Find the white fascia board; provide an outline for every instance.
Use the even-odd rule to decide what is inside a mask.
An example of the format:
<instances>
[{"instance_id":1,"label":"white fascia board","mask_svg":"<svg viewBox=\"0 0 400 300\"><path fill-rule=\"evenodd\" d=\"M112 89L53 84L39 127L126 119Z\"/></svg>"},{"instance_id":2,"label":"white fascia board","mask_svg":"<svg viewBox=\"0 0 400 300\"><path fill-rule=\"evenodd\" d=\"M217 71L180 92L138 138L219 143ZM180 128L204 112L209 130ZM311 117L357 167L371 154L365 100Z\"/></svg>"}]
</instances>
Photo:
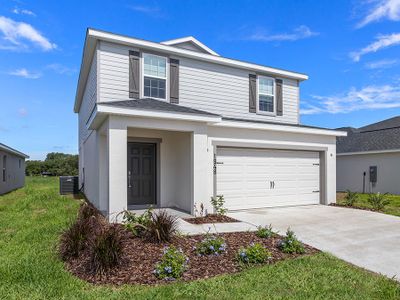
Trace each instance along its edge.
<instances>
[{"instance_id":1,"label":"white fascia board","mask_svg":"<svg viewBox=\"0 0 400 300\"><path fill-rule=\"evenodd\" d=\"M99 117L105 116L110 114L113 115L129 116L134 117L157 118L158 119L167 119L184 121L197 122L204 122L210 124L216 123L221 121L221 117L217 116L206 116L193 114L177 113L164 112L145 110L136 109L128 108L114 107L106 105L102 105L99 103L97 107L92 116L87 123L87 127L90 129L95 129L96 125L101 123L96 120Z\"/></svg>"},{"instance_id":2,"label":"white fascia board","mask_svg":"<svg viewBox=\"0 0 400 300\"><path fill-rule=\"evenodd\" d=\"M338 153L337 152L337 156L343 156L360 155L377 154L393 153L400 152L400 149L392 149L390 150L380 150L370 151L356 152Z\"/></svg>"},{"instance_id":3,"label":"white fascia board","mask_svg":"<svg viewBox=\"0 0 400 300\"><path fill-rule=\"evenodd\" d=\"M211 54L216 56L220 56L220 55L192 36L187 36L189 37L184 37L167 41L161 42L161 44L168 45L174 45L187 42L191 42L200 48Z\"/></svg>"},{"instance_id":4,"label":"white fascia board","mask_svg":"<svg viewBox=\"0 0 400 300\"><path fill-rule=\"evenodd\" d=\"M168 53L215 63L246 69L250 71L262 72L275 75L294 79L302 81L308 79L307 75L300 73L284 70L236 60L213 55L196 52L171 46L139 39L91 29L88 29L88 36L93 38L111 42L114 43L119 43L127 45L146 49L163 51Z\"/></svg>"},{"instance_id":5,"label":"white fascia board","mask_svg":"<svg viewBox=\"0 0 400 300\"><path fill-rule=\"evenodd\" d=\"M4 151L19 157L26 158L26 159L30 157L29 156L23 153L8 146L4 144L0 143L0 150Z\"/></svg>"},{"instance_id":6,"label":"white fascia board","mask_svg":"<svg viewBox=\"0 0 400 300\"><path fill-rule=\"evenodd\" d=\"M239 128L246 129L265 130L296 133L310 134L332 136L347 136L347 132L343 131L339 131L326 129L313 128L301 127L290 126L283 124L265 124L245 122L235 121L222 121L211 126L218 127L222 127Z\"/></svg>"}]
</instances>

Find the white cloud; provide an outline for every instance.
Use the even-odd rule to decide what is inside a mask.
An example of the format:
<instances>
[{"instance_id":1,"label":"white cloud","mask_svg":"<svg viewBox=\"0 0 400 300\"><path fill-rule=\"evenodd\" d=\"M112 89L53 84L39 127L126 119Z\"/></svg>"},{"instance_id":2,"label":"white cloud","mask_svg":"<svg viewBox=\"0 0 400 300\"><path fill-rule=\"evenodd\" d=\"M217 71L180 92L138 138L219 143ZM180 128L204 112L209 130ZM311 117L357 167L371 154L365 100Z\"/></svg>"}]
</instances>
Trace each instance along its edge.
<instances>
[{"instance_id":1,"label":"white cloud","mask_svg":"<svg viewBox=\"0 0 400 300\"><path fill-rule=\"evenodd\" d=\"M354 111L363 110L395 108L400 108L400 86L386 85L382 85L378 86L374 85L370 85L360 89L352 88L347 93L330 96L312 96L314 101L305 104L301 110L301 114L305 115L325 113L335 114L340 113L348 113Z\"/></svg>"},{"instance_id":2,"label":"white cloud","mask_svg":"<svg viewBox=\"0 0 400 300\"><path fill-rule=\"evenodd\" d=\"M23 107L18 110L18 115L22 117L24 117L28 115L28 112L26 108Z\"/></svg>"},{"instance_id":3,"label":"white cloud","mask_svg":"<svg viewBox=\"0 0 400 300\"><path fill-rule=\"evenodd\" d=\"M23 22L18 22L4 16L0 16L0 31L2 34L0 44L0 49L14 50L25 49L29 47L24 43L27 41L45 51L49 51L54 49L57 47L56 44L50 42L50 41L31 25Z\"/></svg>"},{"instance_id":4,"label":"white cloud","mask_svg":"<svg viewBox=\"0 0 400 300\"><path fill-rule=\"evenodd\" d=\"M21 77L29 79L37 79L41 77L41 74L39 73L33 73L24 68L20 68L22 69L19 69L9 72L10 75Z\"/></svg>"},{"instance_id":5,"label":"white cloud","mask_svg":"<svg viewBox=\"0 0 400 300\"><path fill-rule=\"evenodd\" d=\"M359 28L363 27L370 23L380 21L378 20L387 19L393 21L400 21L400 0L380 0L374 1L375 5L368 13L361 22L358 23L356 27Z\"/></svg>"},{"instance_id":6,"label":"white cloud","mask_svg":"<svg viewBox=\"0 0 400 300\"><path fill-rule=\"evenodd\" d=\"M15 14L21 14L26 15L35 16L37 15L33 12L29 10L25 9L20 9L16 7L17 8L15 8L11 11Z\"/></svg>"},{"instance_id":7,"label":"white cloud","mask_svg":"<svg viewBox=\"0 0 400 300\"><path fill-rule=\"evenodd\" d=\"M358 51L350 52L350 56L353 60L354 61L358 62L364 54L373 53L385 48L396 45L400 44L400 33L394 33L392 34L382 35L378 35L375 42L372 43L363 48Z\"/></svg>"},{"instance_id":8,"label":"white cloud","mask_svg":"<svg viewBox=\"0 0 400 300\"><path fill-rule=\"evenodd\" d=\"M46 66L46 68L51 70L58 74L65 75L71 75L77 72L77 69L68 67L61 64L55 63L54 64L50 64Z\"/></svg>"},{"instance_id":9,"label":"white cloud","mask_svg":"<svg viewBox=\"0 0 400 300\"><path fill-rule=\"evenodd\" d=\"M164 17L164 15L160 9L159 7L155 6L136 5L129 5L128 8L137 12L139 12L155 18L159 18Z\"/></svg>"},{"instance_id":10,"label":"white cloud","mask_svg":"<svg viewBox=\"0 0 400 300\"><path fill-rule=\"evenodd\" d=\"M386 59L382 59L384 60L373 61L365 64L365 68L370 69L383 69L390 68L398 64L400 60L396 59L390 59L392 60Z\"/></svg>"},{"instance_id":11,"label":"white cloud","mask_svg":"<svg viewBox=\"0 0 400 300\"><path fill-rule=\"evenodd\" d=\"M302 25L293 30L293 31L294 32L269 35L264 32L258 32L251 35L247 38L248 40L259 41L273 42L273 41L277 42L284 41L294 41L308 38L319 35L319 34L320 33L311 31L311 30L308 26Z\"/></svg>"}]
</instances>

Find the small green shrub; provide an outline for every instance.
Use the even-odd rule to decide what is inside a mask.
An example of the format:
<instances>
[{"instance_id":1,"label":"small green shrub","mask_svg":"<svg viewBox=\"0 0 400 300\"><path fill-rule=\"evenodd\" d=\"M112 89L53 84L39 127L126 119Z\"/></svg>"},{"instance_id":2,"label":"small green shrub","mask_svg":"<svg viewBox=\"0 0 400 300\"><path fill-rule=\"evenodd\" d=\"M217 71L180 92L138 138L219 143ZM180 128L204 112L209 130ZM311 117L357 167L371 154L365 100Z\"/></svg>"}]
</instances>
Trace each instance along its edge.
<instances>
[{"instance_id":1,"label":"small green shrub","mask_svg":"<svg viewBox=\"0 0 400 300\"><path fill-rule=\"evenodd\" d=\"M344 200L345 205L350 206L354 206L355 202L359 199L359 196L357 192L352 192L349 190L347 190L345 195Z\"/></svg>"},{"instance_id":2,"label":"small green shrub","mask_svg":"<svg viewBox=\"0 0 400 300\"><path fill-rule=\"evenodd\" d=\"M305 253L305 249L303 244L298 240L296 236L292 230L288 229L286 233L286 236L279 242L278 246L281 251L285 253L289 253L291 254L295 253L300 254Z\"/></svg>"},{"instance_id":3,"label":"small green shrub","mask_svg":"<svg viewBox=\"0 0 400 300\"><path fill-rule=\"evenodd\" d=\"M184 255L181 249L177 250L173 245L164 249L164 252L161 261L157 263L153 272L157 278L161 279L170 280L174 280L180 278L184 272L187 268L187 265L189 261L188 257Z\"/></svg>"},{"instance_id":4,"label":"small green shrub","mask_svg":"<svg viewBox=\"0 0 400 300\"><path fill-rule=\"evenodd\" d=\"M124 211L123 214L123 222L126 228L132 232L135 236L139 236L143 234L145 231L148 225L150 224L153 210L152 208L148 208L143 214L138 214L128 211Z\"/></svg>"},{"instance_id":5,"label":"small green shrub","mask_svg":"<svg viewBox=\"0 0 400 300\"><path fill-rule=\"evenodd\" d=\"M197 254L202 255L215 255L217 256L222 253L226 251L226 245L225 240L221 237L217 237L208 233L207 233L202 241L198 243L195 249L196 249Z\"/></svg>"},{"instance_id":6,"label":"small green shrub","mask_svg":"<svg viewBox=\"0 0 400 300\"><path fill-rule=\"evenodd\" d=\"M370 194L368 198L368 201L371 205L374 210L383 210L387 204L388 205L390 203L389 199L387 197L388 193L381 194L379 192L375 194Z\"/></svg>"},{"instance_id":7,"label":"small green shrub","mask_svg":"<svg viewBox=\"0 0 400 300\"><path fill-rule=\"evenodd\" d=\"M146 237L151 241L156 242L169 242L172 238L177 232L178 228L177 217L168 214L166 210L161 210L156 213L152 213L151 220L147 226L145 233Z\"/></svg>"},{"instance_id":8,"label":"small green shrub","mask_svg":"<svg viewBox=\"0 0 400 300\"><path fill-rule=\"evenodd\" d=\"M214 197L211 197L211 203L214 209L214 212L219 215L225 215L227 211L226 207L225 209L224 206L225 202L223 194L218 196Z\"/></svg>"},{"instance_id":9,"label":"small green shrub","mask_svg":"<svg viewBox=\"0 0 400 300\"><path fill-rule=\"evenodd\" d=\"M120 264L123 252L123 232L122 234L121 229L118 225L114 224L113 225L109 225L102 229L93 240L90 250L90 268L94 274L102 274L114 267Z\"/></svg>"},{"instance_id":10,"label":"small green shrub","mask_svg":"<svg viewBox=\"0 0 400 300\"><path fill-rule=\"evenodd\" d=\"M261 238L270 238L276 235L272 228L272 227L271 223L269 226L263 226L265 227L259 226L257 228L256 235Z\"/></svg>"},{"instance_id":11,"label":"small green shrub","mask_svg":"<svg viewBox=\"0 0 400 300\"><path fill-rule=\"evenodd\" d=\"M263 263L267 261L272 258L272 256L271 252L262 245L258 243L254 244L252 244L246 248L242 247L239 250L237 254L237 259L240 263L249 264L256 264Z\"/></svg>"}]
</instances>

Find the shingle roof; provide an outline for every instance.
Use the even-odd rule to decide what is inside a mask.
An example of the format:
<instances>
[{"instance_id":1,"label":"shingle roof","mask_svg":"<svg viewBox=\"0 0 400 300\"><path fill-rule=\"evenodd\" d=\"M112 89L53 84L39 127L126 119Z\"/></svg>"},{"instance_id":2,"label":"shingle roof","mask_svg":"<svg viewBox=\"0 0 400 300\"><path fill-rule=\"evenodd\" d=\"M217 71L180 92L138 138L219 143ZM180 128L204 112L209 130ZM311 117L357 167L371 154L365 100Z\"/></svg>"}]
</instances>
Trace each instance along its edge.
<instances>
[{"instance_id":1,"label":"shingle roof","mask_svg":"<svg viewBox=\"0 0 400 300\"><path fill-rule=\"evenodd\" d=\"M349 132L347 137L337 137L337 153L362 152L371 151L394 150L400 149L400 116L392 118L356 129L349 127L339 129Z\"/></svg>"},{"instance_id":2,"label":"shingle roof","mask_svg":"<svg viewBox=\"0 0 400 300\"><path fill-rule=\"evenodd\" d=\"M183 106L169 103L164 101L157 100L150 98L140 99L121 101L106 102L102 102L101 105L115 106L120 107L130 108L143 110L167 112L182 113L201 115L210 116L214 116L218 117L219 115L204 111Z\"/></svg>"}]
</instances>

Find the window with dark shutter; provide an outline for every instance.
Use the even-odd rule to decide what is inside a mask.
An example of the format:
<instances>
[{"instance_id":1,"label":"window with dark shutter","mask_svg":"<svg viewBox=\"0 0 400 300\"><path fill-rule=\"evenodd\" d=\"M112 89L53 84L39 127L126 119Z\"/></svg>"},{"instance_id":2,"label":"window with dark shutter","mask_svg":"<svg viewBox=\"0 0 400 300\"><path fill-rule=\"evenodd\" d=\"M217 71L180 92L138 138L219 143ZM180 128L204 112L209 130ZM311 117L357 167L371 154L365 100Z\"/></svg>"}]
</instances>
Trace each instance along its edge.
<instances>
[{"instance_id":1,"label":"window with dark shutter","mask_svg":"<svg viewBox=\"0 0 400 300\"><path fill-rule=\"evenodd\" d=\"M282 92L283 86L283 80L281 79L276 79L276 96L277 114L278 116L282 116L283 114L283 90Z\"/></svg>"},{"instance_id":2,"label":"window with dark shutter","mask_svg":"<svg viewBox=\"0 0 400 300\"><path fill-rule=\"evenodd\" d=\"M252 113L256 113L257 97L257 78L255 74L249 74L249 112Z\"/></svg>"},{"instance_id":3,"label":"window with dark shutter","mask_svg":"<svg viewBox=\"0 0 400 300\"><path fill-rule=\"evenodd\" d=\"M170 59L170 103L178 104L179 102L179 60L175 59Z\"/></svg>"},{"instance_id":4,"label":"window with dark shutter","mask_svg":"<svg viewBox=\"0 0 400 300\"><path fill-rule=\"evenodd\" d=\"M140 94L140 53L137 51L129 51L129 98L134 98L138 99Z\"/></svg>"}]
</instances>

